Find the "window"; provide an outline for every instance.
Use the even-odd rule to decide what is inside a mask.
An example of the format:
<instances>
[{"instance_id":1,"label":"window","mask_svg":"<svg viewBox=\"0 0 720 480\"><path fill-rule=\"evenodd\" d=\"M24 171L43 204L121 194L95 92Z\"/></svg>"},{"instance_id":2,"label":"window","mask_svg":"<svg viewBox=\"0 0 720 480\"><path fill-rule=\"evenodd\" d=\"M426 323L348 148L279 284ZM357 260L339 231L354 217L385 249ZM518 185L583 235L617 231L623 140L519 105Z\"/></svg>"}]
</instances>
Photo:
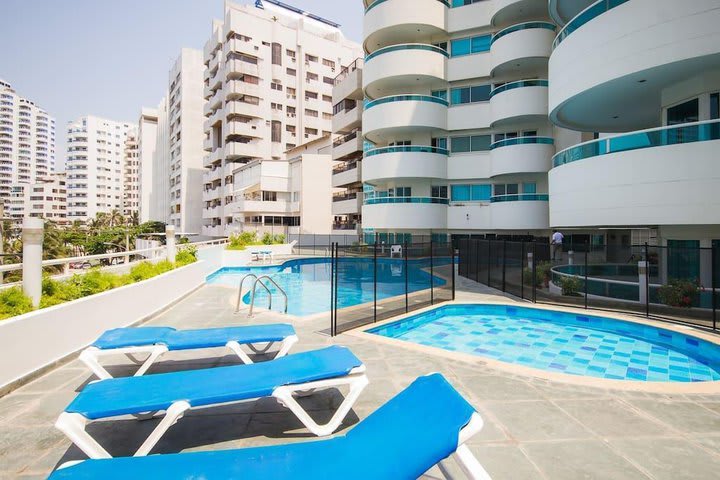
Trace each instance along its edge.
<instances>
[{"instance_id":1,"label":"window","mask_svg":"<svg viewBox=\"0 0 720 480\"><path fill-rule=\"evenodd\" d=\"M296 76L297 72L295 69L291 68L288 67L286 70L287 75L292 76Z\"/></svg>"},{"instance_id":2,"label":"window","mask_svg":"<svg viewBox=\"0 0 720 480\"><path fill-rule=\"evenodd\" d=\"M315 136L318 134L318 130L313 128L305 128L305 136L307 137L311 136Z\"/></svg>"},{"instance_id":3,"label":"window","mask_svg":"<svg viewBox=\"0 0 720 480\"><path fill-rule=\"evenodd\" d=\"M447 100L447 91L445 90L439 90L437 91L432 91L431 94L434 97L439 98L445 100Z\"/></svg>"},{"instance_id":4,"label":"window","mask_svg":"<svg viewBox=\"0 0 720 480\"><path fill-rule=\"evenodd\" d=\"M533 194L537 193L537 186L536 182L527 182L523 183L523 193L528 194Z\"/></svg>"},{"instance_id":5,"label":"window","mask_svg":"<svg viewBox=\"0 0 720 480\"><path fill-rule=\"evenodd\" d=\"M305 94L305 98L306 100L311 99L316 99L318 98L318 94L314 92L310 91L306 91Z\"/></svg>"},{"instance_id":6,"label":"window","mask_svg":"<svg viewBox=\"0 0 720 480\"><path fill-rule=\"evenodd\" d=\"M479 36L454 40L451 41L451 56L455 57L460 56L490 51L490 43L493 36L488 34Z\"/></svg>"},{"instance_id":7,"label":"window","mask_svg":"<svg viewBox=\"0 0 720 480\"><path fill-rule=\"evenodd\" d=\"M267 191L263 191L262 194L262 201L277 201L277 192Z\"/></svg>"},{"instance_id":8,"label":"window","mask_svg":"<svg viewBox=\"0 0 720 480\"><path fill-rule=\"evenodd\" d=\"M452 8L460 7L477 3L485 0L452 0Z\"/></svg>"},{"instance_id":9,"label":"window","mask_svg":"<svg viewBox=\"0 0 720 480\"><path fill-rule=\"evenodd\" d=\"M489 201L491 197L492 186L488 184L479 184L475 185L451 185L451 201Z\"/></svg>"},{"instance_id":10,"label":"window","mask_svg":"<svg viewBox=\"0 0 720 480\"><path fill-rule=\"evenodd\" d=\"M700 242L697 240L667 240L667 268L668 278L691 280L697 280L700 276Z\"/></svg>"},{"instance_id":11,"label":"window","mask_svg":"<svg viewBox=\"0 0 720 480\"><path fill-rule=\"evenodd\" d=\"M412 144L410 140L403 140L401 141L390 142L389 145L390 146L409 146Z\"/></svg>"},{"instance_id":12,"label":"window","mask_svg":"<svg viewBox=\"0 0 720 480\"><path fill-rule=\"evenodd\" d=\"M451 104L454 105L489 101L490 97L490 92L492 89L491 85L481 85L469 87L453 88L451 91Z\"/></svg>"},{"instance_id":13,"label":"window","mask_svg":"<svg viewBox=\"0 0 720 480\"><path fill-rule=\"evenodd\" d=\"M293 99L296 95L296 89L288 86L286 90L288 95L293 97Z\"/></svg>"},{"instance_id":14,"label":"window","mask_svg":"<svg viewBox=\"0 0 720 480\"><path fill-rule=\"evenodd\" d=\"M295 51L287 49L286 52L287 56L294 59L295 57L296 59L296 55Z\"/></svg>"},{"instance_id":15,"label":"window","mask_svg":"<svg viewBox=\"0 0 720 480\"><path fill-rule=\"evenodd\" d=\"M309 109L305 109L305 115L311 117L318 117L318 111Z\"/></svg>"},{"instance_id":16,"label":"window","mask_svg":"<svg viewBox=\"0 0 720 480\"><path fill-rule=\"evenodd\" d=\"M282 111L283 109L283 105L281 104L275 103L271 103L271 109L273 110Z\"/></svg>"},{"instance_id":17,"label":"window","mask_svg":"<svg viewBox=\"0 0 720 480\"><path fill-rule=\"evenodd\" d=\"M432 186L431 189L431 197L436 198L448 198L448 190L447 186Z\"/></svg>"},{"instance_id":18,"label":"window","mask_svg":"<svg viewBox=\"0 0 720 480\"><path fill-rule=\"evenodd\" d=\"M699 99L697 98L691 100L667 109L667 125L674 125L692 122L697 122L699 119Z\"/></svg>"},{"instance_id":19,"label":"window","mask_svg":"<svg viewBox=\"0 0 720 480\"><path fill-rule=\"evenodd\" d=\"M411 187L395 187L394 192L396 197L410 197L411 195ZM389 196L392 196L393 189L389 189Z\"/></svg>"},{"instance_id":20,"label":"window","mask_svg":"<svg viewBox=\"0 0 720 480\"><path fill-rule=\"evenodd\" d=\"M313 55L307 54L305 56L305 61L308 62L318 62L318 57Z\"/></svg>"},{"instance_id":21,"label":"window","mask_svg":"<svg viewBox=\"0 0 720 480\"><path fill-rule=\"evenodd\" d=\"M286 125L286 131L294 135L296 131L296 126L292 125Z\"/></svg>"},{"instance_id":22,"label":"window","mask_svg":"<svg viewBox=\"0 0 720 480\"><path fill-rule=\"evenodd\" d=\"M432 138L431 141L431 146L436 148L447 149L447 138L443 137L439 138Z\"/></svg>"},{"instance_id":23,"label":"window","mask_svg":"<svg viewBox=\"0 0 720 480\"><path fill-rule=\"evenodd\" d=\"M323 58L322 60L322 64L333 69L335 68L335 62L331 60Z\"/></svg>"},{"instance_id":24,"label":"window","mask_svg":"<svg viewBox=\"0 0 720 480\"><path fill-rule=\"evenodd\" d=\"M332 120L332 114L325 112L322 113L322 118L325 120Z\"/></svg>"},{"instance_id":25,"label":"window","mask_svg":"<svg viewBox=\"0 0 720 480\"><path fill-rule=\"evenodd\" d=\"M314 81L318 80L319 76L316 74L311 72L307 72L306 77L306 81L311 82L309 81Z\"/></svg>"},{"instance_id":26,"label":"window","mask_svg":"<svg viewBox=\"0 0 720 480\"><path fill-rule=\"evenodd\" d=\"M490 149L491 139L491 135L475 135L477 136L457 137L451 137L450 141L452 153L463 153L481 151L487 151Z\"/></svg>"},{"instance_id":27,"label":"window","mask_svg":"<svg viewBox=\"0 0 720 480\"><path fill-rule=\"evenodd\" d=\"M330 77L324 76L323 78L323 82L326 84L330 85L334 85L334 79Z\"/></svg>"},{"instance_id":28,"label":"window","mask_svg":"<svg viewBox=\"0 0 720 480\"><path fill-rule=\"evenodd\" d=\"M271 50L271 60L273 65L282 65L282 48L280 44L278 43L272 43Z\"/></svg>"},{"instance_id":29,"label":"window","mask_svg":"<svg viewBox=\"0 0 720 480\"><path fill-rule=\"evenodd\" d=\"M280 142L281 140L281 129L282 125L280 121L272 121L271 128L271 141L274 142Z\"/></svg>"},{"instance_id":30,"label":"window","mask_svg":"<svg viewBox=\"0 0 720 480\"><path fill-rule=\"evenodd\" d=\"M710 120L716 119L720 119L720 93L714 93L710 95Z\"/></svg>"},{"instance_id":31,"label":"window","mask_svg":"<svg viewBox=\"0 0 720 480\"><path fill-rule=\"evenodd\" d=\"M281 92L283 91L283 87L281 84L273 82L271 82L271 88L272 90L281 91Z\"/></svg>"},{"instance_id":32,"label":"window","mask_svg":"<svg viewBox=\"0 0 720 480\"><path fill-rule=\"evenodd\" d=\"M518 184L494 184L494 196L505 195L517 195L519 192L519 188Z\"/></svg>"}]
</instances>

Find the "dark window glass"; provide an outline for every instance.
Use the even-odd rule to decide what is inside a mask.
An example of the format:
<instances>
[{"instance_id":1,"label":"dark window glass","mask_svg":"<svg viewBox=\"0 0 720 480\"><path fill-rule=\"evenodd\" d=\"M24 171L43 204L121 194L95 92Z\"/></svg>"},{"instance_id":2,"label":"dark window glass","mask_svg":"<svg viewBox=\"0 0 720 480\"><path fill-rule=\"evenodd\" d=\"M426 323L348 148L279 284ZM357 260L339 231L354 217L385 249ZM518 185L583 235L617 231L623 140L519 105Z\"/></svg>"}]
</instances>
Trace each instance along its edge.
<instances>
[{"instance_id":1,"label":"dark window glass","mask_svg":"<svg viewBox=\"0 0 720 480\"><path fill-rule=\"evenodd\" d=\"M491 135L482 135L480 136L475 136L471 137L471 151L486 151L490 149L491 139Z\"/></svg>"},{"instance_id":2,"label":"dark window glass","mask_svg":"<svg viewBox=\"0 0 720 480\"><path fill-rule=\"evenodd\" d=\"M481 85L477 86L471 87L471 102L478 102L489 101L490 97L490 92L492 88L491 85Z\"/></svg>"},{"instance_id":3,"label":"dark window glass","mask_svg":"<svg viewBox=\"0 0 720 480\"><path fill-rule=\"evenodd\" d=\"M675 125L699 121L699 99L696 98L687 102L671 107L667 109L667 125Z\"/></svg>"},{"instance_id":4,"label":"dark window glass","mask_svg":"<svg viewBox=\"0 0 720 480\"><path fill-rule=\"evenodd\" d=\"M281 140L281 122L279 121L272 121L271 130L271 141L274 142L280 142Z\"/></svg>"},{"instance_id":5,"label":"dark window glass","mask_svg":"<svg viewBox=\"0 0 720 480\"><path fill-rule=\"evenodd\" d=\"M470 137L451 137L451 153L459 153L470 152Z\"/></svg>"},{"instance_id":6,"label":"dark window glass","mask_svg":"<svg viewBox=\"0 0 720 480\"><path fill-rule=\"evenodd\" d=\"M710 95L710 119L720 119L720 93L714 93Z\"/></svg>"}]
</instances>

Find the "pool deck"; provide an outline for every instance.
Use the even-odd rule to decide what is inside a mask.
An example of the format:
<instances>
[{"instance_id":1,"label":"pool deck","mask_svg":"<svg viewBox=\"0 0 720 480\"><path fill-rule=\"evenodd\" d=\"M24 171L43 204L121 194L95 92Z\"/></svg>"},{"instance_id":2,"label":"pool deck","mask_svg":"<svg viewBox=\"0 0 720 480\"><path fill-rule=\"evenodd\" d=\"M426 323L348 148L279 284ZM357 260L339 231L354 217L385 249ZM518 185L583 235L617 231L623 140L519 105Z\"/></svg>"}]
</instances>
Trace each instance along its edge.
<instances>
[{"instance_id":1,"label":"pool deck","mask_svg":"<svg viewBox=\"0 0 720 480\"><path fill-rule=\"evenodd\" d=\"M481 361L437 354L425 349L407 348L352 332L332 338L318 332L327 329L329 317L310 320L292 320L300 338L294 352L335 344L347 345L366 365L370 382L340 430L350 428L422 374L441 371L476 408L486 422L483 431L468 443L494 480L513 479L716 479L720 470L720 395L698 394L662 394L574 384L525 373L513 373ZM87 457L52 426L58 415L92 377L77 359L0 398L0 478L45 478L58 464ZM287 410L270 399L256 402L191 412L171 428L152 453L164 453L234 448L295 442L313 438ZM234 315L234 293L223 287L204 286L148 323L183 328L196 328L289 321L280 314L262 312L249 322L245 315ZM96 422L88 428L113 455L130 455L159 420L137 421L130 419L113 422ZM200 357L195 353L169 355L150 372L156 372L236 363L233 357ZM460 278L457 299L461 301L514 301L492 290ZM338 402L338 391L326 391L306 398L301 402L316 416L327 419ZM424 478L442 478L438 470L433 468ZM120 373L128 369L118 365L112 371Z\"/></svg>"}]
</instances>

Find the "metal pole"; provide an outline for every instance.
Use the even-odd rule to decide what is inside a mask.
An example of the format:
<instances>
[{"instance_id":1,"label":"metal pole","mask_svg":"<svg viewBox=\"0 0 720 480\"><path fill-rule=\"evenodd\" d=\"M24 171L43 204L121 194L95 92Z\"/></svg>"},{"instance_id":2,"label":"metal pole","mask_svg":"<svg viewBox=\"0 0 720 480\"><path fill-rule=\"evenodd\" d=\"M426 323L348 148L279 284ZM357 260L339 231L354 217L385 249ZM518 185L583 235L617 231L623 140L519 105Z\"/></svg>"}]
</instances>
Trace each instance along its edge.
<instances>
[{"instance_id":1,"label":"metal pole","mask_svg":"<svg viewBox=\"0 0 720 480\"><path fill-rule=\"evenodd\" d=\"M584 269L585 297L585 309L588 309L588 250L589 246L590 245L586 244L585 252L584 265Z\"/></svg>"},{"instance_id":2,"label":"metal pole","mask_svg":"<svg viewBox=\"0 0 720 480\"><path fill-rule=\"evenodd\" d=\"M434 305L434 264L433 259L434 253L432 236L430 242L430 289L431 301L431 305Z\"/></svg>"},{"instance_id":3,"label":"metal pole","mask_svg":"<svg viewBox=\"0 0 720 480\"><path fill-rule=\"evenodd\" d=\"M405 312L408 313L409 311L408 282L408 244L405 238L404 245L404 260L405 282Z\"/></svg>"},{"instance_id":4,"label":"metal pole","mask_svg":"<svg viewBox=\"0 0 720 480\"><path fill-rule=\"evenodd\" d=\"M375 237L375 241L373 245L373 270L374 268L373 277L373 299L374 303L373 310L373 321L377 323L377 266L378 260L377 255L378 241L378 235L376 232Z\"/></svg>"},{"instance_id":5,"label":"metal pole","mask_svg":"<svg viewBox=\"0 0 720 480\"><path fill-rule=\"evenodd\" d=\"M475 267L476 272L475 273L475 279L477 283L481 283L478 281L480 280L479 276L480 264L480 241L475 241L475 254L476 258ZM473 241L473 240L469 239L468 242L469 248Z\"/></svg>"},{"instance_id":6,"label":"metal pole","mask_svg":"<svg viewBox=\"0 0 720 480\"><path fill-rule=\"evenodd\" d=\"M502 255L502 291L505 292L506 290L506 245L507 241L503 239L503 245L502 243L503 248Z\"/></svg>"},{"instance_id":7,"label":"metal pole","mask_svg":"<svg viewBox=\"0 0 720 480\"><path fill-rule=\"evenodd\" d=\"M331 280L330 289L331 296L330 303L330 308L331 318L330 320L331 324L330 326L331 336L335 337L335 323L334 316L335 312L334 289L334 274L335 266L334 262L335 260L334 251L334 247L331 250L331 255L330 259L331 261L330 282Z\"/></svg>"},{"instance_id":8,"label":"metal pole","mask_svg":"<svg viewBox=\"0 0 720 480\"><path fill-rule=\"evenodd\" d=\"M455 268L456 266L455 261L455 257L456 253L455 249L451 246L450 250L451 256L451 264L452 270L451 274L452 280L452 300L455 300L456 296L456 279Z\"/></svg>"},{"instance_id":9,"label":"metal pole","mask_svg":"<svg viewBox=\"0 0 720 480\"><path fill-rule=\"evenodd\" d=\"M717 287L716 283L718 283L716 279L719 273L720 272L716 272L716 245L711 245L711 270L712 278L711 282L712 286L712 294L713 316L713 330L717 330L717 293L716 291Z\"/></svg>"},{"instance_id":10,"label":"metal pole","mask_svg":"<svg viewBox=\"0 0 720 480\"><path fill-rule=\"evenodd\" d=\"M650 268L648 243L646 242L644 245L644 257L647 265L646 270L646 317L649 317L650 310L649 305L649 294L650 290L649 283L649 272Z\"/></svg>"},{"instance_id":11,"label":"metal pole","mask_svg":"<svg viewBox=\"0 0 720 480\"><path fill-rule=\"evenodd\" d=\"M521 246L520 269L520 279L521 295L521 299L525 300L524 299L524 265L526 258L525 241L521 241Z\"/></svg>"},{"instance_id":12,"label":"metal pole","mask_svg":"<svg viewBox=\"0 0 720 480\"><path fill-rule=\"evenodd\" d=\"M532 276L532 287L533 285L532 294L532 302L536 304L537 298L537 293L536 270L537 261L536 252L536 244L535 240L532 245L533 253Z\"/></svg>"},{"instance_id":13,"label":"metal pole","mask_svg":"<svg viewBox=\"0 0 720 480\"><path fill-rule=\"evenodd\" d=\"M339 247L336 242L334 247L335 253L335 273L334 286L335 316L335 331L337 335L338 311L337 305L338 301L338 296L339 274Z\"/></svg>"}]
</instances>

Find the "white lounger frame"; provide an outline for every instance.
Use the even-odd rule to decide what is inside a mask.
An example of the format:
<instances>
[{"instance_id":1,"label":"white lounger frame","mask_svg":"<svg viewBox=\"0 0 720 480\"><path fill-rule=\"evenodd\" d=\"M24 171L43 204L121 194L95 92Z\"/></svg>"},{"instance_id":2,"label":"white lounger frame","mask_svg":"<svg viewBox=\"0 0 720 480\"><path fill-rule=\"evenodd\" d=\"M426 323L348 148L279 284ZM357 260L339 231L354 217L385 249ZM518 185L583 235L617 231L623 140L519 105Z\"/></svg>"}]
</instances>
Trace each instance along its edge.
<instances>
[{"instance_id":1,"label":"white lounger frame","mask_svg":"<svg viewBox=\"0 0 720 480\"><path fill-rule=\"evenodd\" d=\"M300 421L314 434L320 436L326 436L331 434L337 429L356 401L368 382L365 365L354 368L347 376L279 387L273 391L272 396L293 412ZM331 419L326 424L320 425L314 421L296 400L294 396L307 396L316 389L349 386L349 391ZM80 414L63 412L54 425L67 436L85 453L91 458L95 459L112 457L96 440L91 437L85 429L88 419ZM133 456L144 456L148 454L170 427L174 425L187 411L193 408L187 401L177 401L167 408L164 417ZM149 412L144 414L135 416L141 419L151 418L156 412ZM199 408L211 408L219 405L207 405ZM248 399L241 402L254 401L258 399Z\"/></svg>"},{"instance_id":2,"label":"white lounger frame","mask_svg":"<svg viewBox=\"0 0 720 480\"><path fill-rule=\"evenodd\" d=\"M480 415L475 412L472 415L467 425L460 430L458 438L458 446L455 452L448 458L453 457L463 473L469 480L491 480L490 476L475 457L465 443L471 438L482 430L484 423ZM437 463L441 473L447 480L451 480L455 478L450 472L446 465L447 458Z\"/></svg>"},{"instance_id":3,"label":"white lounger frame","mask_svg":"<svg viewBox=\"0 0 720 480\"><path fill-rule=\"evenodd\" d=\"M114 378L100 363L101 358L124 354L134 363L140 366L133 376L142 376L163 355L169 351L167 346L159 344L110 349L102 349L92 346L85 349L80 355L80 359L98 378L103 379ZM243 363L248 364L254 363L248 354L241 349L241 344L237 341L228 341L225 347L238 356ZM286 356L291 348L298 340L297 335L290 335L280 342L280 347L274 358ZM276 342L269 342L261 348L251 343L242 343L247 346L256 354L265 354ZM145 360L137 360L134 355L148 355ZM198 350L217 347L204 347L195 349L172 350L179 351Z\"/></svg>"}]
</instances>

